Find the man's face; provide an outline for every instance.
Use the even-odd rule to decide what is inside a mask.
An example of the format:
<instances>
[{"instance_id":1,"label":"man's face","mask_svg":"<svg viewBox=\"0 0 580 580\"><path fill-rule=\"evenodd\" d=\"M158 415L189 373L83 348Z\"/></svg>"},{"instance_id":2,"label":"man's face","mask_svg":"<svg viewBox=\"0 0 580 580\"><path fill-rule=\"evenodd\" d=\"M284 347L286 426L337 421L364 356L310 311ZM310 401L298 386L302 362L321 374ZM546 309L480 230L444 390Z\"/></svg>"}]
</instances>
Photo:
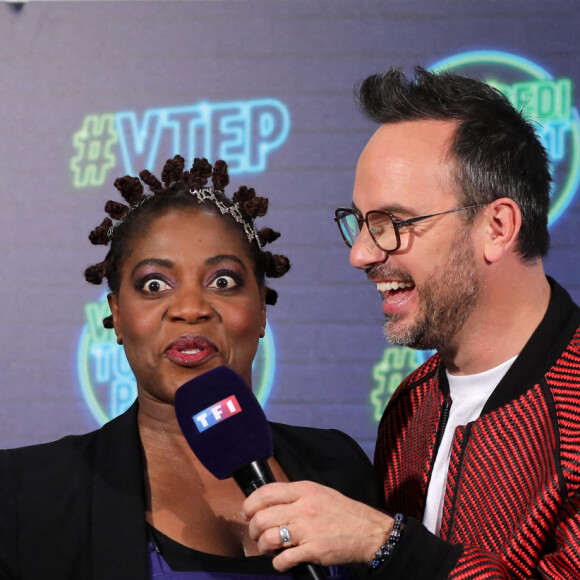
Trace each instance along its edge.
<instances>
[{"instance_id":1,"label":"man's face","mask_svg":"<svg viewBox=\"0 0 580 580\"><path fill-rule=\"evenodd\" d=\"M383 297L383 311L386 317L385 334L389 342L421 349L439 349L451 345L477 305L480 285L480 274L471 229L456 212L432 218L401 229L401 247L394 252L384 252L374 244L365 225L351 252L350 261L353 266L364 269ZM448 143L455 127L454 123L439 121L414 121L382 126L371 139L361 155L357 168L352 204L364 215L370 210L387 209L399 220L436 213L460 207L455 192L452 176L452 163L447 153Z\"/></svg>"}]
</instances>

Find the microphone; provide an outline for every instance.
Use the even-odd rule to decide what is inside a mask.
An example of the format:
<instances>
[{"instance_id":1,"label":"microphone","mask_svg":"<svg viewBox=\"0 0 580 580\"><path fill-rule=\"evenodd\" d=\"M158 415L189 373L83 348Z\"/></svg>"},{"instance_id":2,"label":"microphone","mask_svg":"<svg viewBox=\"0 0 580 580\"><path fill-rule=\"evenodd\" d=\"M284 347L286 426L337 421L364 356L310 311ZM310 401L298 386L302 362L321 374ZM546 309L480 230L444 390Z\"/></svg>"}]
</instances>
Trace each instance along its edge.
<instances>
[{"instance_id":1,"label":"microphone","mask_svg":"<svg viewBox=\"0 0 580 580\"><path fill-rule=\"evenodd\" d=\"M270 428L262 408L249 387L239 375L227 367L221 366L192 379L180 387L175 393L175 411L180 428L187 442L204 467L218 479L233 477L246 497L260 487L275 480L267 461L273 454L273 442ZM292 577L313 580L326 580L326 574L321 566L310 564L302 564L292 569Z\"/></svg>"}]
</instances>

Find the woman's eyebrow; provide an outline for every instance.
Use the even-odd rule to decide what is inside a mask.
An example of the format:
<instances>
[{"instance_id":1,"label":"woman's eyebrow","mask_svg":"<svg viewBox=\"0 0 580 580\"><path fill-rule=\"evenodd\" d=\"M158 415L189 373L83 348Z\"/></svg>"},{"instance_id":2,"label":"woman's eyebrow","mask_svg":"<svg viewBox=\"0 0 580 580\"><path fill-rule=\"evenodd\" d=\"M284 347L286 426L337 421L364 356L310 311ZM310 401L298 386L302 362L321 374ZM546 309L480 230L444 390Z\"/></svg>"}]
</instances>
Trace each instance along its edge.
<instances>
[{"instance_id":1,"label":"woman's eyebrow","mask_svg":"<svg viewBox=\"0 0 580 580\"><path fill-rule=\"evenodd\" d=\"M205 260L206 264L211 265L226 261L234 261L242 267L244 271L246 271L246 267L243 261L235 255L227 254L222 254L213 256Z\"/></svg>"},{"instance_id":2,"label":"woman's eyebrow","mask_svg":"<svg viewBox=\"0 0 580 580\"><path fill-rule=\"evenodd\" d=\"M131 274L134 274L137 270L143 266L150 265L158 266L169 269L174 267L174 262L168 259L154 258L146 258L137 263L133 269Z\"/></svg>"},{"instance_id":3,"label":"woman's eyebrow","mask_svg":"<svg viewBox=\"0 0 580 580\"><path fill-rule=\"evenodd\" d=\"M167 269L171 269L174 268L174 263L172 260L160 258L146 258L136 264L132 271L132 275L141 267L150 265L160 267ZM226 261L232 261L238 264L245 271L247 271L246 267L243 261L235 255L229 254L221 254L209 257L204 261L208 265L214 265Z\"/></svg>"}]
</instances>

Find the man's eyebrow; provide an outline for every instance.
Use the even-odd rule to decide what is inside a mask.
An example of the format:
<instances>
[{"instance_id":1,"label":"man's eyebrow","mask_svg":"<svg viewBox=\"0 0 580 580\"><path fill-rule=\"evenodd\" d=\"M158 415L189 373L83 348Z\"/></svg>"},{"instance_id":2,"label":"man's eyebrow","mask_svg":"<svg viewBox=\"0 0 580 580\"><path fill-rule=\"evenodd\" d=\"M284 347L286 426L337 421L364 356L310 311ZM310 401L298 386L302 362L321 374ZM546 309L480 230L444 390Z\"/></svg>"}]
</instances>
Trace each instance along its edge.
<instances>
[{"instance_id":1,"label":"man's eyebrow","mask_svg":"<svg viewBox=\"0 0 580 580\"><path fill-rule=\"evenodd\" d=\"M419 215L416 210L411 209L407 206L405 206L398 204L393 204L386 208L389 211L394 215L399 216L404 216L408 217L415 216Z\"/></svg>"},{"instance_id":2,"label":"man's eyebrow","mask_svg":"<svg viewBox=\"0 0 580 580\"><path fill-rule=\"evenodd\" d=\"M373 210L380 210L387 211L391 213L396 216L402 216L400 215L409 216L414 216L418 215L416 211L412 210L407 207L400 204L389 204L391 205L373 208ZM362 213L353 201L351 204L352 209L360 215L362 215Z\"/></svg>"}]
</instances>

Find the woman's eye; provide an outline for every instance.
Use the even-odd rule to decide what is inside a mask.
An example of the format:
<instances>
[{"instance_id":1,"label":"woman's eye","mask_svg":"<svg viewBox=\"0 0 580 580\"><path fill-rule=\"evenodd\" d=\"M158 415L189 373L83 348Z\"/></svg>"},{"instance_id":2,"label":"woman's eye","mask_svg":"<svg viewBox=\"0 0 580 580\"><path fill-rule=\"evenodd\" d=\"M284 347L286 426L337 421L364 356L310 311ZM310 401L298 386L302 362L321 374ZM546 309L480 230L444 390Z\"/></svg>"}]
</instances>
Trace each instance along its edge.
<instances>
[{"instance_id":1,"label":"woman's eye","mask_svg":"<svg viewBox=\"0 0 580 580\"><path fill-rule=\"evenodd\" d=\"M146 281L142 284L141 288L145 293L150 294L155 294L161 292L170 288L169 284L162 280L157 278L153 278Z\"/></svg>"},{"instance_id":2,"label":"woman's eye","mask_svg":"<svg viewBox=\"0 0 580 580\"><path fill-rule=\"evenodd\" d=\"M209 287L221 290L227 290L235 288L239 285L237 281L232 276L228 275L219 275L210 283Z\"/></svg>"}]
</instances>

